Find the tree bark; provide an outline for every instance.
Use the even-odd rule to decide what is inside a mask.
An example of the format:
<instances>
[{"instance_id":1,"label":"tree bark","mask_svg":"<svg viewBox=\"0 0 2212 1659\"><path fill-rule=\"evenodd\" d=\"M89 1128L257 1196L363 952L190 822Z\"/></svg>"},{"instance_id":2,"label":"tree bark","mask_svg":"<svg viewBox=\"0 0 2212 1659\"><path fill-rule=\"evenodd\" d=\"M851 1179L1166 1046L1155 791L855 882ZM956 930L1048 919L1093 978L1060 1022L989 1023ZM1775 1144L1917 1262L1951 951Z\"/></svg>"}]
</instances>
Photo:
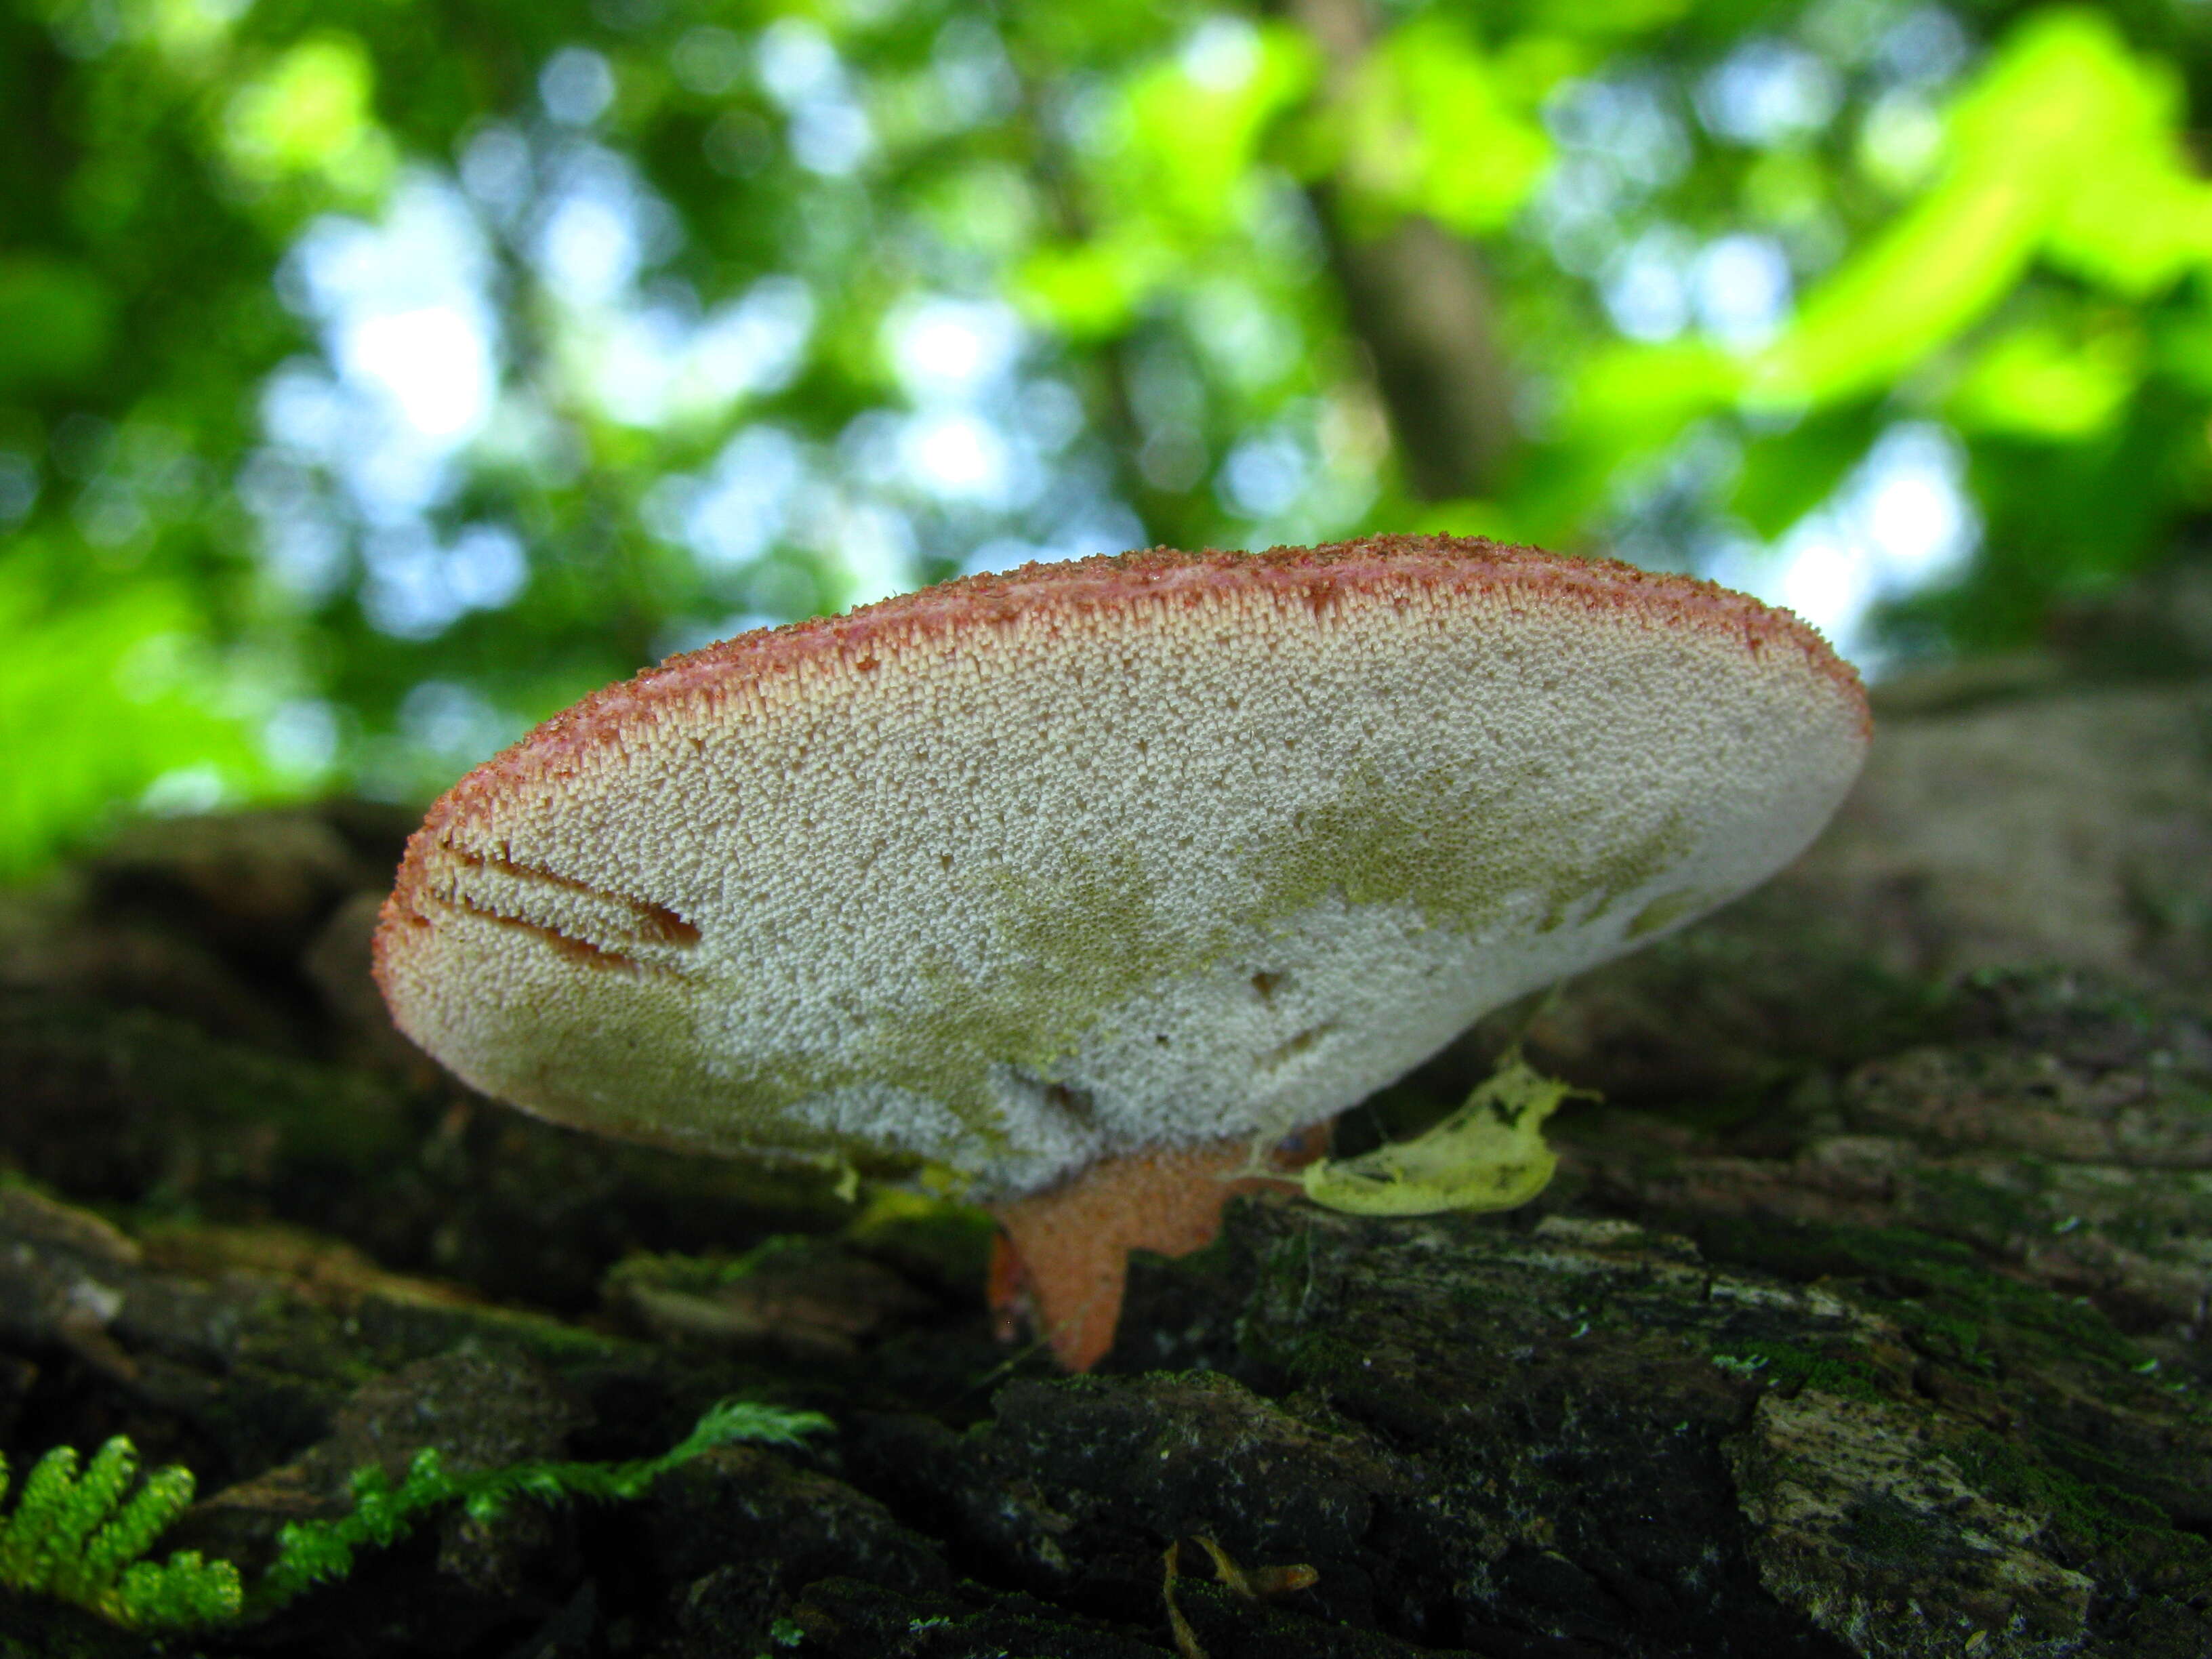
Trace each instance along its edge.
<instances>
[{"instance_id":1,"label":"tree bark","mask_svg":"<svg viewBox=\"0 0 2212 1659\"><path fill-rule=\"evenodd\" d=\"M605 1145L474 1100L374 1032L357 896L391 867L390 829L330 807L164 823L121 844L44 896L0 894L1 1433L12 1468L127 1430L149 1461L190 1464L206 1500L165 1540L258 1566L289 1521L344 1513L356 1470L398 1474L433 1449L454 1469L654 1455L733 1391L828 1413L836 1431L796 1449L720 1449L623 1501L452 1510L216 1650L371 1659L532 1651L917 1659L1414 1659L1420 1654L1644 1659L2199 1659L2212 1648L2212 680L2084 686L2059 678L1893 695L1862 787L1808 857L1751 899L1475 1030L1374 1109L1446 1111L1510 1037L1538 1064L1607 1097L1559 1112L1560 1176L1533 1206L1504 1215L1353 1219L1275 1194L1235 1202L1218 1246L1177 1261L1137 1257L1115 1346L1086 1377L996 1340L982 1296L988 1224L904 1194L856 1214L830 1180ZM136 1656L144 1640L0 1589L0 1650Z\"/></svg>"}]
</instances>

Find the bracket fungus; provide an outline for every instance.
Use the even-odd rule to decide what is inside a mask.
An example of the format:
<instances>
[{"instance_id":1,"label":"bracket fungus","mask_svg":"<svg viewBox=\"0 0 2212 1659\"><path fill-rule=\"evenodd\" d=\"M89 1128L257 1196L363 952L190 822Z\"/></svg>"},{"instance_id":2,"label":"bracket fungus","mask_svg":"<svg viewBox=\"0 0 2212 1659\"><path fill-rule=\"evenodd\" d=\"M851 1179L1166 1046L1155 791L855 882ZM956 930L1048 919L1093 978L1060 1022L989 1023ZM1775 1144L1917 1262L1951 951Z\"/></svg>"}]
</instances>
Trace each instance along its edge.
<instances>
[{"instance_id":1,"label":"bracket fungus","mask_svg":"<svg viewBox=\"0 0 2212 1659\"><path fill-rule=\"evenodd\" d=\"M1065 1364L1085 1368L1111 1344L1128 1249L1188 1251L1211 1238L1252 1146L1313 1128L1414 1066L1487 1011L1684 923L1762 881L1810 842L1859 769L1869 725L1857 678L1796 618L1705 582L1471 539L1388 537L1260 555L1149 551L963 579L833 617L738 636L594 694L470 774L434 805L410 843L376 937L377 976L401 1030L478 1090L568 1124L682 1148L950 1170L999 1216L1031 1306Z\"/></svg>"}]
</instances>

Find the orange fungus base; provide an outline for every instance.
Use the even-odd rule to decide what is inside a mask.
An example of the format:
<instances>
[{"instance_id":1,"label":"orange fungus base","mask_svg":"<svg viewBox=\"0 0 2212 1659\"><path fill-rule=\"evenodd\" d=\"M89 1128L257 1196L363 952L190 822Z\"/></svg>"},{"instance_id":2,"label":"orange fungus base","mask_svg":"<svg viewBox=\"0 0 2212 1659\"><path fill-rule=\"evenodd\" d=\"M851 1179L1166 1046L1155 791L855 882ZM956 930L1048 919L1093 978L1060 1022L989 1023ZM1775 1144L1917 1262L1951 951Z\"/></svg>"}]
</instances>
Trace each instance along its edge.
<instances>
[{"instance_id":1,"label":"orange fungus base","mask_svg":"<svg viewBox=\"0 0 2212 1659\"><path fill-rule=\"evenodd\" d=\"M1239 1138L1187 1148L1163 1150L1101 1161L1049 1190L987 1206L1003 1231L989 1285L993 1307L1006 1315L1023 1307L1067 1370L1086 1371L1111 1348L1124 1295L1128 1252L1140 1249L1173 1258L1200 1250L1218 1236L1229 1198L1275 1183L1267 1176L1229 1177L1251 1158L1250 1142ZM1307 1133L1278 1166L1291 1167L1316 1157L1326 1144L1326 1125Z\"/></svg>"}]
</instances>

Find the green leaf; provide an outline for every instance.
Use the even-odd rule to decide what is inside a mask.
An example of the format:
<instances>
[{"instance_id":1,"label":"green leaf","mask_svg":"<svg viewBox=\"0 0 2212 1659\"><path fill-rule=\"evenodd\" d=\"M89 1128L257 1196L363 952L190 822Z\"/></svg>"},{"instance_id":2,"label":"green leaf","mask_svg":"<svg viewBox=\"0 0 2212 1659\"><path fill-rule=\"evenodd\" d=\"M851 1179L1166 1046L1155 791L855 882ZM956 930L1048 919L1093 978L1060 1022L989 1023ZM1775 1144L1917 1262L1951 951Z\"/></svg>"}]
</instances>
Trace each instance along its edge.
<instances>
[{"instance_id":1,"label":"green leaf","mask_svg":"<svg viewBox=\"0 0 2212 1659\"><path fill-rule=\"evenodd\" d=\"M1326 1207L1355 1214L1405 1216L1456 1210L1485 1211L1516 1207L1540 1194L1556 1168L1557 1158L1540 1133L1544 1121L1571 1097L1598 1097L1534 1071L1513 1051L1454 1114L1413 1139L1387 1144L1344 1162L1324 1158L1306 1166L1297 1176L1308 1199Z\"/></svg>"},{"instance_id":2,"label":"green leaf","mask_svg":"<svg viewBox=\"0 0 2212 1659\"><path fill-rule=\"evenodd\" d=\"M1338 170L1351 210L1380 230L1401 214L1421 213L1463 234L1484 234L1503 226L1535 190L1552 159L1552 146L1540 126L1504 94L1498 71L1472 36L1453 20L1431 15L1415 19L1392 31L1363 61L1345 107L1336 116L1341 132Z\"/></svg>"},{"instance_id":3,"label":"green leaf","mask_svg":"<svg viewBox=\"0 0 2212 1659\"><path fill-rule=\"evenodd\" d=\"M1173 252L1141 226L1130 226L1083 243L1045 245L1033 251L1023 263L1015 281L1015 296L1026 311L1073 338L1087 341L1108 337L1122 331L1146 295L1168 280L1177 264Z\"/></svg>"},{"instance_id":4,"label":"green leaf","mask_svg":"<svg viewBox=\"0 0 2212 1659\"><path fill-rule=\"evenodd\" d=\"M1237 73L1204 77L1183 53L1145 68L1125 85L1115 121L1115 137L1105 159L1121 207L1142 211L1176 228L1188 242L1202 243L1234 226L1249 198L1250 174L1264 132L1276 116L1305 94L1318 74L1318 52L1306 36L1285 24L1268 24L1254 30L1249 62Z\"/></svg>"},{"instance_id":5,"label":"green leaf","mask_svg":"<svg viewBox=\"0 0 2212 1659\"><path fill-rule=\"evenodd\" d=\"M2108 430L2118 421L2142 380L2147 353L2143 332L2123 313L2108 318L2101 329L2069 331L2051 321L2033 322L2002 333L1984 345L1952 391L1946 410L1960 428L2056 443L2080 443Z\"/></svg>"},{"instance_id":6,"label":"green leaf","mask_svg":"<svg viewBox=\"0 0 2212 1659\"><path fill-rule=\"evenodd\" d=\"M2038 253L2104 285L2133 295L2149 292L2212 250L2212 192L2182 169L2178 104L2169 70L2132 57L2110 22L2099 14L2062 10L2035 16L2016 29L1948 116L1947 168L1920 200L1806 296L1796 319L1757 364L1748 401L1755 404L1833 402L1879 392L1979 320L2015 285Z\"/></svg>"},{"instance_id":7,"label":"green leaf","mask_svg":"<svg viewBox=\"0 0 2212 1659\"><path fill-rule=\"evenodd\" d=\"M2187 149L2187 113L2181 77L2171 64L2132 56L2108 19L2095 13L2065 13L2047 19L2032 40L2046 53L2066 52L2074 79L2075 118L2067 137L2070 173L2054 194L2046 248L2051 262L2109 290L2133 298L2147 297L2212 255L2212 188L2197 174Z\"/></svg>"},{"instance_id":8,"label":"green leaf","mask_svg":"<svg viewBox=\"0 0 2212 1659\"><path fill-rule=\"evenodd\" d=\"M2044 183L2032 175L2008 172L1968 174L1952 179L1923 198L1914 210L1808 295L1795 321L1757 364L1746 401L1756 407L1831 402L1877 392L1978 318L2014 286L2028 263L2048 217L2049 202Z\"/></svg>"},{"instance_id":9,"label":"green leaf","mask_svg":"<svg viewBox=\"0 0 2212 1659\"><path fill-rule=\"evenodd\" d=\"M1564 415L1569 434L1575 443L1607 452L1644 453L1671 442L1691 422L1731 404L1743 383L1743 366L1717 346L1698 340L1654 345L1620 343L1601 348L1584 359L1573 377Z\"/></svg>"},{"instance_id":10,"label":"green leaf","mask_svg":"<svg viewBox=\"0 0 2212 1659\"><path fill-rule=\"evenodd\" d=\"M375 121L373 106L374 68L360 40L346 33L318 34L292 46L232 96L225 118L226 150L231 165L241 176L264 185L291 175L319 174L348 190L367 191L380 186L392 170L391 146Z\"/></svg>"}]
</instances>

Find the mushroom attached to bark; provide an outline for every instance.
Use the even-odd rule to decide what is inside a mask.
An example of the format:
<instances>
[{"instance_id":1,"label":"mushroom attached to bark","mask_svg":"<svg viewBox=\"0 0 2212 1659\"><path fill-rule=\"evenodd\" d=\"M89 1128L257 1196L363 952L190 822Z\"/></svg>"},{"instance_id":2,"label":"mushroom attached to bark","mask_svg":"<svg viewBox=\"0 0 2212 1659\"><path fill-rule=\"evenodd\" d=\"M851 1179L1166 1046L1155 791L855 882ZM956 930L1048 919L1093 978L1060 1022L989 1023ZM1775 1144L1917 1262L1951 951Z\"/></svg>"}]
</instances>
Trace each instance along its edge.
<instances>
[{"instance_id":1,"label":"mushroom attached to bark","mask_svg":"<svg viewBox=\"0 0 2212 1659\"><path fill-rule=\"evenodd\" d=\"M377 975L401 1029L476 1088L562 1122L678 1147L947 1166L999 1214L1055 1351L1080 1369L1110 1345L1129 1248L1183 1252L1210 1239L1249 1145L1319 1125L1425 1059L1487 1010L1678 926L1764 879L1808 843L1859 769L1869 720L1856 678L1795 618L1704 582L1471 540L1384 538L1260 555L1152 551L963 579L835 617L737 637L593 695L460 781L413 837L377 936Z\"/></svg>"}]
</instances>

